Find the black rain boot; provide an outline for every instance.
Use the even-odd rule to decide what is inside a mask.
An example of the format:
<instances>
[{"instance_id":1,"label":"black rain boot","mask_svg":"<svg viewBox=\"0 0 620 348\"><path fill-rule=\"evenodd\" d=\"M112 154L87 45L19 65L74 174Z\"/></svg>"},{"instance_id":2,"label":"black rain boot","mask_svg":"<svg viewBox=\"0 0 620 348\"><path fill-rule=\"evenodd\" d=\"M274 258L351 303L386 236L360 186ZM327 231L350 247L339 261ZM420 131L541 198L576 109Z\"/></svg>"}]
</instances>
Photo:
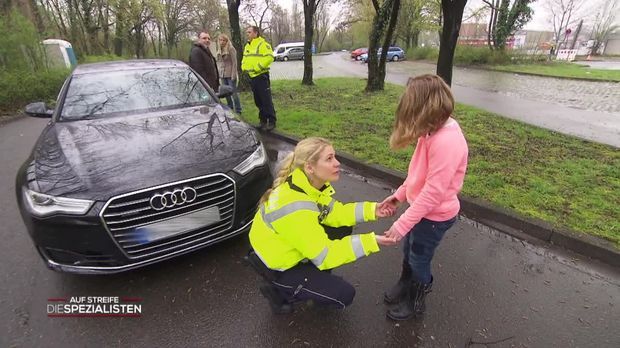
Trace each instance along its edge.
<instances>
[{"instance_id":1,"label":"black rain boot","mask_svg":"<svg viewBox=\"0 0 620 348\"><path fill-rule=\"evenodd\" d=\"M384 293L384 302L387 304L397 304L403 300L407 292L407 288L409 284L412 277L412 272L410 267L408 263L404 263L402 266L401 276L397 283L389 290Z\"/></svg>"},{"instance_id":2,"label":"black rain boot","mask_svg":"<svg viewBox=\"0 0 620 348\"><path fill-rule=\"evenodd\" d=\"M271 284L265 285L260 286L260 291L264 297L268 299L271 308L274 314L285 314L292 313L293 309L292 305L287 302Z\"/></svg>"},{"instance_id":3,"label":"black rain boot","mask_svg":"<svg viewBox=\"0 0 620 348\"><path fill-rule=\"evenodd\" d=\"M255 130L256 129L260 131L264 131L267 125L267 121L262 120L261 119L259 124L255 126Z\"/></svg>"},{"instance_id":4,"label":"black rain boot","mask_svg":"<svg viewBox=\"0 0 620 348\"><path fill-rule=\"evenodd\" d=\"M264 128L263 129L264 131L269 132L276 128L276 124L275 121L267 121L267 122Z\"/></svg>"},{"instance_id":5,"label":"black rain boot","mask_svg":"<svg viewBox=\"0 0 620 348\"><path fill-rule=\"evenodd\" d=\"M411 280L410 283L405 300L400 302L397 308L388 310L387 315L390 318L394 320L407 320L413 317L417 317L422 315L426 309L425 304L426 295L431 292L432 284L432 280L429 284L424 284Z\"/></svg>"}]
</instances>

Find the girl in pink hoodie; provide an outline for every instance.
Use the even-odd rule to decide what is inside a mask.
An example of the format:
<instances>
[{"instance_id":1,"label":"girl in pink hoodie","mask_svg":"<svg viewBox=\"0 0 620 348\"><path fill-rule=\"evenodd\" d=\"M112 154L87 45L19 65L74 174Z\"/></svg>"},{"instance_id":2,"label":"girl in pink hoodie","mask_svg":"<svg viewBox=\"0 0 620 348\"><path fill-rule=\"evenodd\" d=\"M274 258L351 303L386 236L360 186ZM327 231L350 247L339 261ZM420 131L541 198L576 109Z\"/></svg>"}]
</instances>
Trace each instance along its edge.
<instances>
[{"instance_id":1,"label":"girl in pink hoodie","mask_svg":"<svg viewBox=\"0 0 620 348\"><path fill-rule=\"evenodd\" d=\"M460 206L457 196L462 187L467 165L468 149L466 141L457 121L452 118L454 99L449 87L439 76L429 74L410 78L397 108L393 132L390 138L390 146L394 149L404 148L417 142L408 170L407 178L394 194L386 198L383 203L393 211L400 202L409 202L409 207L384 234L395 242L405 239L402 272L400 279L394 287L385 293L384 299L387 304L398 304L395 308L388 310L387 316L395 320L405 320L422 314L425 309L425 297L431 290L433 279L431 272L431 261L435 250L445 233L456 221Z\"/></svg>"}]
</instances>

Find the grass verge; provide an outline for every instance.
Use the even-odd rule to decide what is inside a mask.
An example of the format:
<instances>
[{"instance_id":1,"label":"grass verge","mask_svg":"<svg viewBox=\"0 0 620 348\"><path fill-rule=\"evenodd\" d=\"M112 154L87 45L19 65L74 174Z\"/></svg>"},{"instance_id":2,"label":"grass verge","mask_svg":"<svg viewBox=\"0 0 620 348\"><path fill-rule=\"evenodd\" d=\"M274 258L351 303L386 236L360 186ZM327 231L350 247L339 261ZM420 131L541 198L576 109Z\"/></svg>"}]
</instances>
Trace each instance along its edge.
<instances>
[{"instance_id":1,"label":"grass verge","mask_svg":"<svg viewBox=\"0 0 620 348\"><path fill-rule=\"evenodd\" d=\"M616 148L585 141L525 124L471 107L458 104L455 113L468 141L470 149L469 166L463 190L464 195L481 198L500 206L512 209L526 216L542 219L558 227L566 227L610 240L620 249L620 153ZM365 81L351 78L316 79L313 87L302 86L299 81L272 80L272 93L278 116L278 130L301 137L322 136L330 139L338 150L347 152L369 163L380 164L406 173L412 149L394 152L389 149L388 141L397 102L404 87L387 84L384 92L370 94L363 92ZM258 113L250 93L241 93L244 110L243 116L246 121L256 124Z\"/></svg>"},{"instance_id":2,"label":"grass verge","mask_svg":"<svg viewBox=\"0 0 620 348\"><path fill-rule=\"evenodd\" d=\"M550 63L528 64L500 65L490 66L490 68L494 70L511 72L533 74L555 77L562 77L578 79L588 79L608 81L615 81L620 82L620 71L616 70L597 69L593 69L586 66L573 63L552 62Z\"/></svg>"}]
</instances>

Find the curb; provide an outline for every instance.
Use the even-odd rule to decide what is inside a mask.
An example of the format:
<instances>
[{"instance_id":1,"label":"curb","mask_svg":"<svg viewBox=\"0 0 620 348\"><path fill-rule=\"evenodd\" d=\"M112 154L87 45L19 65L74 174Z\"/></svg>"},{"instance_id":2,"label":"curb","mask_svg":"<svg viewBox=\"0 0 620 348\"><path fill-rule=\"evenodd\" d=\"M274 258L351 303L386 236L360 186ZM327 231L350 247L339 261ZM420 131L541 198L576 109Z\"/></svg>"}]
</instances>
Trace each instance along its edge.
<instances>
[{"instance_id":1,"label":"curb","mask_svg":"<svg viewBox=\"0 0 620 348\"><path fill-rule=\"evenodd\" d=\"M603 262L616 267L620 267L620 252L608 241L567 229L559 229L542 220L525 217L507 209L495 206L488 202L477 198L459 195L461 206L460 214L489 226L501 232L511 235L520 239L524 239L523 234L553 245L559 246L577 253ZM404 173L380 165L364 163L359 159L347 153L337 151L340 162L358 171L363 175L373 177L387 183L395 188L402 184L406 177ZM262 132L261 135L290 143L294 145L301 139L294 136L281 133L276 130L269 133Z\"/></svg>"}]
</instances>

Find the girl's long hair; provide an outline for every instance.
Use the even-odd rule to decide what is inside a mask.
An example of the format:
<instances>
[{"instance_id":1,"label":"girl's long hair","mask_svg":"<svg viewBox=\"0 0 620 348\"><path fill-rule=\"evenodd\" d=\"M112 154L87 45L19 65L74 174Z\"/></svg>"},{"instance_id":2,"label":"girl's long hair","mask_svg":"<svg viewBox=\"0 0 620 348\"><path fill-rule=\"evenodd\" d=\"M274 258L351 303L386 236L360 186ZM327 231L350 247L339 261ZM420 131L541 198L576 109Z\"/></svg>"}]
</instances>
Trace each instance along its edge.
<instances>
[{"instance_id":1,"label":"girl's long hair","mask_svg":"<svg viewBox=\"0 0 620 348\"><path fill-rule=\"evenodd\" d=\"M264 193L259 202L260 205L267 201L272 191L286 181L287 177L297 168L303 168L306 163L316 163L322 151L327 147L332 145L328 140L318 137L310 137L300 141L296 146L293 152L287 155L283 161L271 188Z\"/></svg>"},{"instance_id":2,"label":"girl's long hair","mask_svg":"<svg viewBox=\"0 0 620 348\"><path fill-rule=\"evenodd\" d=\"M454 107L454 98L449 86L445 83L441 77L433 74L425 74L413 78L409 78L405 91L401 97L396 113L393 131L390 137L390 146L394 149L400 149L412 144L420 137L437 131L447 120L452 114Z\"/></svg>"}]
</instances>

